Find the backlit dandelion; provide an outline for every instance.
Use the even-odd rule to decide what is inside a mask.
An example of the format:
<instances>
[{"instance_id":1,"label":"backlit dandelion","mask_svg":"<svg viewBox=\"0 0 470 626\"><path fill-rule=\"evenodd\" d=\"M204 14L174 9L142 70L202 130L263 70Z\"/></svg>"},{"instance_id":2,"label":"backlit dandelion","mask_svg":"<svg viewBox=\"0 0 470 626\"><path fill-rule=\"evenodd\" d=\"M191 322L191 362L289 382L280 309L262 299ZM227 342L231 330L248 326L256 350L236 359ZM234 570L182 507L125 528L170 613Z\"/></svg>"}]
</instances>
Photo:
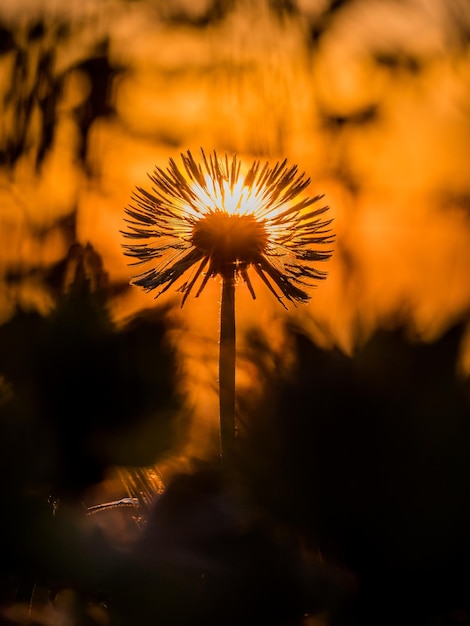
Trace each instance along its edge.
<instances>
[{"instance_id":1,"label":"backlit dandelion","mask_svg":"<svg viewBox=\"0 0 470 626\"><path fill-rule=\"evenodd\" d=\"M181 156L182 168L171 158L166 169L157 167L149 177L152 184L150 190L138 186L132 195L132 203L125 208L127 228L123 233L132 242L124 245L125 254L136 259L131 265L146 265L142 272L132 278L131 283L159 296L173 286L182 294L181 307L192 292L199 297L210 278L220 276L222 283L219 373L221 435L222 450L231 448L235 430L235 335L234 290L237 282L245 282L254 300L255 292L248 272L254 272L285 308L287 300L294 304L307 302L310 297L307 289L326 277L326 272L319 269L316 263L327 261L333 252L328 247L333 241L333 235L329 227L332 220L323 219L328 206L315 206L324 196L305 197L304 192L311 181L285 160L272 166L256 161L242 174L242 163L236 156L219 158L215 151L208 157L201 149L201 161L197 162L189 150Z\"/></svg>"}]
</instances>

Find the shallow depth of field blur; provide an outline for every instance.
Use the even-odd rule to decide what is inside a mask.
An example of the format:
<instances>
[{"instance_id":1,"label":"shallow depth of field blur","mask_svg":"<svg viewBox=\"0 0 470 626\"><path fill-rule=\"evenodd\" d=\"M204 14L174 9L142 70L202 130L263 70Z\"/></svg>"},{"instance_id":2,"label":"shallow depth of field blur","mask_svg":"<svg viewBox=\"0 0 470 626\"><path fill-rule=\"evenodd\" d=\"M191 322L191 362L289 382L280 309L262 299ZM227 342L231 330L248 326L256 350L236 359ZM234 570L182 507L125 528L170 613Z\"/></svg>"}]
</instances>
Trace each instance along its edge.
<instances>
[{"instance_id":1,"label":"shallow depth of field blur","mask_svg":"<svg viewBox=\"0 0 470 626\"><path fill-rule=\"evenodd\" d=\"M3 0L0 6L0 384L2 511L1 619L7 624L143 624L225 626L235 624L359 626L469 624L470 478L470 4L462 0ZM218 452L217 368L220 282L212 279L201 296L180 307L182 295L171 289L158 299L129 284L133 271L123 253L124 209L135 186L147 184L149 172L190 149L196 156L201 148L251 161L288 160L311 178L309 195L325 194L336 238L327 278L314 289L309 303L284 310L261 282L254 280L256 301L242 283L236 288L237 378L240 460L235 484L226 485L213 466ZM95 513L91 507L138 495L130 481L142 471L160 495L140 526L124 506Z\"/></svg>"}]
</instances>

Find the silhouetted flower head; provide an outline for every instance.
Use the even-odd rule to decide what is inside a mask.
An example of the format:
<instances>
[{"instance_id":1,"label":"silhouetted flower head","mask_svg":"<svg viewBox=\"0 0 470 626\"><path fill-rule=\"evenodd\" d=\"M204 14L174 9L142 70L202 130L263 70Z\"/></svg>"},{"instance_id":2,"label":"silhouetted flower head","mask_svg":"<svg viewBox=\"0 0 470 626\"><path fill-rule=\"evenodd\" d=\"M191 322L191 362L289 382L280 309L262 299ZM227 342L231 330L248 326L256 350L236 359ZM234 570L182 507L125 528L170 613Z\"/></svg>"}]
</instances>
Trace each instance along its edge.
<instances>
[{"instance_id":1,"label":"silhouetted flower head","mask_svg":"<svg viewBox=\"0 0 470 626\"><path fill-rule=\"evenodd\" d=\"M183 293L182 306L200 278L196 294L197 298L211 277L220 276L225 280L244 280L253 298L255 294L248 272L251 268L284 306L283 297L294 303L307 301L310 297L305 289L327 276L314 265L331 257L331 251L323 248L334 240L328 227L332 220L323 220L321 216L328 210L327 206L311 209L323 196L300 198L310 181L295 166L287 166L287 159L272 166L255 161L242 176L241 162L236 156L219 158L215 150L209 158L201 149L201 161L197 163L189 150L181 155L182 169L170 158L167 170L157 167L149 177L152 182L151 191L138 186L132 195L132 204L126 208L128 229L122 233L133 242L124 246L125 254L136 259L132 265L146 264L148 268L130 281L148 291L157 289L156 298L192 269L192 274L177 290Z\"/></svg>"}]
</instances>

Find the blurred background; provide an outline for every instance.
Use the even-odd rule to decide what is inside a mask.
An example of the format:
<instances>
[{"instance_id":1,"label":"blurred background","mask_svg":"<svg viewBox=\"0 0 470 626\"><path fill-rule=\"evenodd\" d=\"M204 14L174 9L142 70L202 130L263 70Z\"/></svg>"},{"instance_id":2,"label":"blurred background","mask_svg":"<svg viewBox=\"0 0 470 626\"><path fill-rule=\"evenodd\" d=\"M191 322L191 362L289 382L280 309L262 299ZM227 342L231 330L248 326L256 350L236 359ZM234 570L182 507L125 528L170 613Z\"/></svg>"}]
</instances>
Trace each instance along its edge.
<instances>
[{"instance_id":1,"label":"blurred background","mask_svg":"<svg viewBox=\"0 0 470 626\"><path fill-rule=\"evenodd\" d=\"M470 624L469 536L470 440L470 176L470 4L465 0L14 0L3 0L0 9L0 384L2 508L2 613L5 624L241 624ZM325 194L337 240L326 278L313 292L309 304L285 311L255 278L256 301L242 284L236 290L239 463L236 479L228 482L213 466L218 452L217 366L220 284L214 279L198 299L190 298L181 310L180 294L170 291L157 300L128 283L132 272L122 251L125 207L135 186L147 184L147 174L189 149L196 155L201 147L247 160L288 160L311 178L309 195Z\"/></svg>"}]
</instances>

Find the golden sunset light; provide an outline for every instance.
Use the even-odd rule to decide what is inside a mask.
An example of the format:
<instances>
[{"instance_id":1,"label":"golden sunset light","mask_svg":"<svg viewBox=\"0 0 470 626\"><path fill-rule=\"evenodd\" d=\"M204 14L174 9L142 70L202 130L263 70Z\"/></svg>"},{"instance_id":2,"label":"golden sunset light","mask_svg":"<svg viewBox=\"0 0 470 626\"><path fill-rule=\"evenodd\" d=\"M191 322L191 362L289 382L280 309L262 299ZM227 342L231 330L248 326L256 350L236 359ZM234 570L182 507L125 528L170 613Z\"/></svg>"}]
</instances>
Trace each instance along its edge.
<instances>
[{"instance_id":1,"label":"golden sunset light","mask_svg":"<svg viewBox=\"0 0 470 626\"><path fill-rule=\"evenodd\" d=\"M248 623L270 626L451 626L470 623L468 595L470 452L470 12L468 0L3 0L0 5L0 412L5 499L12 504L3 525L0 621L16 624L133 626L137 624L232 626Z\"/></svg>"}]
</instances>

